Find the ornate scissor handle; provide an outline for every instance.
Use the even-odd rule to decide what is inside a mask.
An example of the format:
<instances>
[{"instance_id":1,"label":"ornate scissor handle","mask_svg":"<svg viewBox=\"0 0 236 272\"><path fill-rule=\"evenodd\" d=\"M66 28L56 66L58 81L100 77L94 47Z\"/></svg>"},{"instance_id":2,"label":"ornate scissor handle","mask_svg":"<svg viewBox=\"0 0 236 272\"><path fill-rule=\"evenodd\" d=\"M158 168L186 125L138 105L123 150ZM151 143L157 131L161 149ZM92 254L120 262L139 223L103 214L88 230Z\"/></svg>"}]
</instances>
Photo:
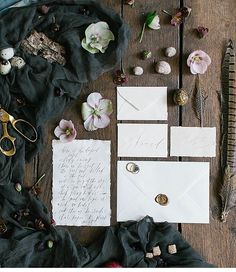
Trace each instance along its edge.
<instances>
[{"instance_id":1,"label":"ornate scissor handle","mask_svg":"<svg viewBox=\"0 0 236 272\"><path fill-rule=\"evenodd\" d=\"M30 142L34 143L35 142L37 141L38 137L37 131L36 130L32 124L27 121L23 119L19 119L15 120L16 119L12 120L11 119L11 123L14 129L23 137ZM33 133L34 134L33 138L30 138L26 135L17 127L17 123L20 124L20 123L27 124Z\"/></svg>"},{"instance_id":2,"label":"ornate scissor handle","mask_svg":"<svg viewBox=\"0 0 236 272\"><path fill-rule=\"evenodd\" d=\"M7 123L2 123L3 131L3 135L0 140L0 151L5 155L9 157L13 156L16 152L16 148L15 143L16 138L12 137L8 134L7 127ZM4 150L2 147L2 142L7 139L11 143L12 147L10 150Z\"/></svg>"}]
</instances>

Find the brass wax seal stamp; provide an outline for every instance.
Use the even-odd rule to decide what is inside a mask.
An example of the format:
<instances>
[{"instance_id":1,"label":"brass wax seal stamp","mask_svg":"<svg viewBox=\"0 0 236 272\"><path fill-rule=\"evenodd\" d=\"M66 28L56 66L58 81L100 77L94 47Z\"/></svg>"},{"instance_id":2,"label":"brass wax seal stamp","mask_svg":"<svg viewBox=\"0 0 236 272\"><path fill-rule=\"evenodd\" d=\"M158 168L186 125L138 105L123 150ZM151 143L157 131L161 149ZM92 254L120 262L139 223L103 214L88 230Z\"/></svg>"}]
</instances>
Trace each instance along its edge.
<instances>
[{"instance_id":1,"label":"brass wax seal stamp","mask_svg":"<svg viewBox=\"0 0 236 272\"><path fill-rule=\"evenodd\" d=\"M158 204L162 206L166 206L168 203L168 197L164 194L158 194L155 199L155 200Z\"/></svg>"}]
</instances>

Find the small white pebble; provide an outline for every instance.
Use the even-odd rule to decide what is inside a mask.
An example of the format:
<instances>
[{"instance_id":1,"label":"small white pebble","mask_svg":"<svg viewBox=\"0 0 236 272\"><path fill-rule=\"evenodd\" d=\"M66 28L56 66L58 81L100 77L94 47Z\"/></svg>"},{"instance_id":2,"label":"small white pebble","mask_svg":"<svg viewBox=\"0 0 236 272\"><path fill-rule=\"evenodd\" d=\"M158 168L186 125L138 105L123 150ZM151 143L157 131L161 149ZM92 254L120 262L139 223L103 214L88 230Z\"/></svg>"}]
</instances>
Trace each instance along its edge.
<instances>
[{"instance_id":1,"label":"small white pebble","mask_svg":"<svg viewBox=\"0 0 236 272\"><path fill-rule=\"evenodd\" d=\"M144 72L142 67L137 66L137 68L136 66L133 70L134 75L135 75L139 76L143 74L143 72Z\"/></svg>"},{"instance_id":2,"label":"small white pebble","mask_svg":"<svg viewBox=\"0 0 236 272\"><path fill-rule=\"evenodd\" d=\"M156 63L155 69L157 73L167 75L171 73L171 68L169 64L170 63L168 63L164 61L159 61L161 62Z\"/></svg>"},{"instance_id":3,"label":"small white pebble","mask_svg":"<svg viewBox=\"0 0 236 272\"><path fill-rule=\"evenodd\" d=\"M177 249L175 244L171 244L173 245L168 245L168 253L173 255L174 254L178 253L177 252Z\"/></svg>"},{"instance_id":4,"label":"small white pebble","mask_svg":"<svg viewBox=\"0 0 236 272\"><path fill-rule=\"evenodd\" d=\"M167 48L166 49L165 53L166 57L172 58L171 57L175 56L177 52L175 48L173 47L169 47Z\"/></svg>"},{"instance_id":5,"label":"small white pebble","mask_svg":"<svg viewBox=\"0 0 236 272\"><path fill-rule=\"evenodd\" d=\"M156 256L160 256L161 255L161 251L159 246L157 246L153 248L153 255Z\"/></svg>"},{"instance_id":6,"label":"small white pebble","mask_svg":"<svg viewBox=\"0 0 236 272\"><path fill-rule=\"evenodd\" d=\"M150 259L154 257L153 253L146 253L146 258L149 258Z\"/></svg>"}]
</instances>

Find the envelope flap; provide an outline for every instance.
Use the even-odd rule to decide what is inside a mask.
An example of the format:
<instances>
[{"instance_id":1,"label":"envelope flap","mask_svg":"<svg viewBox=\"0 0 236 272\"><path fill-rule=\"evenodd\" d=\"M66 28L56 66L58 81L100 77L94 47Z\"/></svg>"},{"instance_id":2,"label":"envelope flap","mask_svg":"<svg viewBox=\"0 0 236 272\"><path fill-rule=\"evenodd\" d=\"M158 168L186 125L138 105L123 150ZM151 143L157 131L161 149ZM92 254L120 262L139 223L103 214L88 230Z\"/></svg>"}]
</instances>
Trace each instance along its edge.
<instances>
[{"instance_id":1,"label":"envelope flap","mask_svg":"<svg viewBox=\"0 0 236 272\"><path fill-rule=\"evenodd\" d=\"M165 87L118 87L117 90L117 97L121 99L128 103L131 106L137 110L140 111L144 110L149 107L153 105L154 103L158 105L159 104L161 105L166 104L167 98L167 88Z\"/></svg>"}]
</instances>

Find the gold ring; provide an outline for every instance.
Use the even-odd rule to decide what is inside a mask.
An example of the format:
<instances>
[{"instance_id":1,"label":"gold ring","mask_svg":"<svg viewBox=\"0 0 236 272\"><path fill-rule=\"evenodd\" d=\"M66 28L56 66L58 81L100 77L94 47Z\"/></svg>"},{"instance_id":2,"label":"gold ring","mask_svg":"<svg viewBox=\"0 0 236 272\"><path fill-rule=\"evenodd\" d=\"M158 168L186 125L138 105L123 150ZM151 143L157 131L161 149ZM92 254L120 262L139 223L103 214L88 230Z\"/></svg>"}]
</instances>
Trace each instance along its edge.
<instances>
[{"instance_id":1,"label":"gold ring","mask_svg":"<svg viewBox=\"0 0 236 272\"><path fill-rule=\"evenodd\" d=\"M168 205L169 200L168 199L167 195L163 194L158 194L155 198L155 203L156 201L159 205L164 206Z\"/></svg>"},{"instance_id":2,"label":"gold ring","mask_svg":"<svg viewBox=\"0 0 236 272\"><path fill-rule=\"evenodd\" d=\"M140 171L139 166L134 163L130 162L128 164L127 162L126 169L127 171L132 173L135 174L136 174Z\"/></svg>"}]
</instances>

